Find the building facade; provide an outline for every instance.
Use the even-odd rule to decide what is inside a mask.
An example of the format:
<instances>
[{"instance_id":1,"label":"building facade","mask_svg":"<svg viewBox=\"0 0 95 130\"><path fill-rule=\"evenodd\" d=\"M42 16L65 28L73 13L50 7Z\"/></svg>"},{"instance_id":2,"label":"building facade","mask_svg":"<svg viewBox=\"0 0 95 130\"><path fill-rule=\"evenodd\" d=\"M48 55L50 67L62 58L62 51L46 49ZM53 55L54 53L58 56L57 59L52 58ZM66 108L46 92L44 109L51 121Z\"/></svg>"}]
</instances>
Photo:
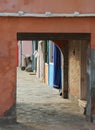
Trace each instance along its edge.
<instances>
[{"instance_id":1,"label":"building facade","mask_svg":"<svg viewBox=\"0 0 95 130\"><path fill-rule=\"evenodd\" d=\"M86 109L86 115L87 119L94 122L95 120L95 27L94 29L95 23L95 0L86 0L82 1L78 0L73 0L67 1L63 0L50 0L46 1L42 0L37 0L33 1L27 0L28 1L22 0L15 0L17 1L9 0L4 0L0 2L0 63L1 61L0 68L0 122L8 120L12 121L16 121L16 70L17 62L16 64L17 54L17 42L20 40L50 40L54 41L61 50L63 54L64 59L63 63L64 73L63 94L63 98L73 98L79 100L80 103L82 99L87 101Z\"/></svg>"}]
</instances>

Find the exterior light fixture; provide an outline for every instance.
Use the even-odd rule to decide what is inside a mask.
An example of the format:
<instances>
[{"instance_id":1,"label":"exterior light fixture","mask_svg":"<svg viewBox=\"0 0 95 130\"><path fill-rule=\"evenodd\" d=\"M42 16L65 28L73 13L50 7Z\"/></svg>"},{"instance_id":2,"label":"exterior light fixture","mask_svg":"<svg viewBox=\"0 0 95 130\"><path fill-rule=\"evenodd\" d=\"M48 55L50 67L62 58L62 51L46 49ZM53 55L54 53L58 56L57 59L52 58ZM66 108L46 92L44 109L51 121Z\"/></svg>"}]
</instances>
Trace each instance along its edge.
<instances>
[{"instance_id":1,"label":"exterior light fixture","mask_svg":"<svg viewBox=\"0 0 95 130\"><path fill-rule=\"evenodd\" d=\"M74 16L78 16L80 13L76 11L74 12Z\"/></svg>"},{"instance_id":2,"label":"exterior light fixture","mask_svg":"<svg viewBox=\"0 0 95 130\"><path fill-rule=\"evenodd\" d=\"M24 15L24 12L22 11L18 11L18 13L20 16Z\"/></svg>"},{"instance_id":3,"label":"exterior light fixture","mask_svg":"<svg viewBox=\"0 0 95 130\"><path fill-rule=\"evenodd\" d=\"M51 14L51 12L45 12L46 17L47 16L50 16Z\"/></svg>"}]
</instances>

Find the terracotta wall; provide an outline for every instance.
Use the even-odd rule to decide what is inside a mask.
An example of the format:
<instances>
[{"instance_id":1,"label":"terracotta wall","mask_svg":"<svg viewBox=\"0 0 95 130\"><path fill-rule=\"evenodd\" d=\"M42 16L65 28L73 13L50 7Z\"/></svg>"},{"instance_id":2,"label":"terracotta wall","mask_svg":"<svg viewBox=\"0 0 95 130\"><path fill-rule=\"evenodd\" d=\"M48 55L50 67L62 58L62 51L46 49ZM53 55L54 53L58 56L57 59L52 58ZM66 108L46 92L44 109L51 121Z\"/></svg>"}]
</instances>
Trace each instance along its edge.
<instances>
[{"instance_id":1,"label":"terracotta wall","mask_svg":"<svg viewBox=\"0 0 95 130\"><path fill-rule=\"evenodd\" d=\"M16 40L15 42L12 38L11 40L6 36L8 35L5 35L6 39L3 37L4 38L0 38L0 64L1 62L0 69L0 116L5 115L7 115L12 116L10 115L12 114L5 112L9 110L14 106L15 102L15 96L16 80ZM15 110L13 114L12 112L13 116L15 114Z\"/></svg>"},{"instance_id":2,"label":"terracotta wall","mask_svg":"<svg viewBox=\"0 0 95 130\"><path fill-rule=\"evenodd\" d=\"M55 33L90 33L91 35L91 46L94 50L95 46L95 19L94 17L90 18L63 18L28 18L22 17L24 18L10 17L0 17L0 67L0 116L6 115L9 116L15 115L15 113L11 111L12 112L8 111L12 109L15 103L15 98L16 78L16 52L17 36L17 32L35 32L39 33L44 32ZM95 0L77 0L77 3L76 0L38 0L1 0L0 3L0 12L14 12L23 11L26 13L43 13L47 12L58 13L73 13L77 11L81 13L95 13ZM79 94L75 95L78 96L78 95ZM61 46L62 48L62 43Z\"/></svg>"},{"instance_id":3,"label":"terracotta wall","mask_svg":"<svg viewBox=\"0 0 95 130\"><path fill-rule=\"evenodd\" d=\"M60 32L65 33L90 33L91 35L91 47L94 48L95 48L95 28L93 27L95 22L95 18L81 18L83 19L79 18L26 18L22 17L24 18L20 18L14 17L16 18L11 17L7 18L9 17L0 17L0 28L1 32L3 32L0 36L3 40L4 35L6 35L6 39L7 37L11 39L13 34L16 40L17 38L16 33L19 32L38 32L36 33L41 32L39 33L44 32L51 32L62 33ZM7 33L8 30L11 33ZM57 27L56 25L57 22ZM3 34L3 37L2 36Z\"/></svg>"},{"instance_id":4,"label":"terracotta wall","mask_svg":"<svg viewBox=\"0 0 95 130\"><path fill-rule=\"evenodd\" d=\"M0 12L16 12L20 10L23 10L25 12L38 13L51 12L55 13L53 12L58 13L72 13L76 11L79 11L81 13L94 13L95 11L95 0L77 0L77 3L76 0L51 0L53 1L49 0L31 0L33 1L29 0L1 0L0 3Z\"/></svg>"},{"instance_id":5,"label":"terracotta wall","mask_svg":"<svg viewBox=\"0 0 95 130\"><path fill-rule=\"evenodd\" d=\"M10 109L15 103L15 97L16 79L16 52L17 36L17 32L35 32L39 33L44 32L55 33L73 33L71 32L78 33L83 33L88 32L86 33L91 33L91 45L94 49L95 47L95 28L93 27L95 23L95 18L55 18L29 18L5 17L0 17L0 63L3 63L1 64L0 65L0 116L4 115L4 113ZM1 8L3 6L2 4ZM62 43L61 46L62 48Z\"/></svg>"}]
</instances>

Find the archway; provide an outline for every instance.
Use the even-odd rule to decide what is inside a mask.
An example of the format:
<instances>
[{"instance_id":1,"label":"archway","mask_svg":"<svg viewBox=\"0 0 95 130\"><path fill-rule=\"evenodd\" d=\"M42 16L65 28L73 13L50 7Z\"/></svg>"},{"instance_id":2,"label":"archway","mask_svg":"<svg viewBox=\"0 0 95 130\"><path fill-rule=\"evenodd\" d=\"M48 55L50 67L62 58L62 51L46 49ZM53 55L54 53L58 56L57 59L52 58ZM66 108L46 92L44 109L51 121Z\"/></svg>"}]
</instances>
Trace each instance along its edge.
<instances>
[{"instance_id":1,"label":"archway","mask_svg":"<svg viewBox=\"0 0 95 130\"><path fill-rule=\"evenodd\" d=\"M86 55L88 46L89 44L88 42L90 38L90 35L85 33L86 34L78 33L74 33L70 34L66 33L17 33L17 39L20 40L35 40L33 39L39 40L41 39L46 40L48 39L53 41L58 45L62 52L64 56L64 58L63 62L64 66L63 69L64 67L63 80L62 93L63 98L70 98L76 101L76 99L81 99L79 100L83 99L83 94L86 95L87 95L87 91L85 94L84 90L88 91L87 90L87 86L85 83L85 87L84 89L82 88L83 84L82 79L81 81L81 76L84 75L85 81L86 82L87 82L87 78L86 76L81 69L83 67L80 65L82 62L82 66L84 61L79 59L80 62L79 65L80 66L78 71L81 71L80 75L78 79L79 80L78 84L80 84L78 90L74 89L74 91L78 92L78 96L76 98L76 93L72 95L74 95L75 96L70 95L70 90L72 93L73 89L71 89L71 87L69 79L70 75L68 75L72 72L69 72L69 52L70 54L69 49L69 47L73 45L72 42L73 40L78 49L77 49L74 47L72 51L72 52L75 57L76 50L80 50L81 58L83 53L82 48L83 46L82 45L85 41L86 48L84 46L84 49L86 49L85 56ZM87 60L86 58L85 63L85 68L84 66L85 72L86 74L87 69L85 69L86 67L87 63L86 65ZM80 44L79 45L79 40L82 43ZM73 75L71 75L71 76L74 81L73 76ZM79 104L82 104L80 101ZM82 47L79 47L77 46L81 46ZM85 107L85 105L82 106ZM87 99L86 100L87 102Z\"/></svg>"},{"instance_id":2,"label":"archway","mask_svg":"<svg viewBox=\"0 0 95 130\"><path fill-rule=\"evenodd\" d=\"M93 28L94 20L92 22L92 19L88 18L83 18L84 22L81 21L81 18L69 18L71 17L65 18L61 17L63 18L56 17L52 18L46 17L47 18L40 17L42 18L36 17L12 17L5 16L7 17L1 17L0 19L1 23L1 27L0 27L2 34L0 37L1 42L0 46L1 62L1 80L0 78L1 86L1 92L0 96L1 106L0 113L1 117L3 116L5 121L8 120L9 115L11 117L10 120L10 122L15 120L16 118L16 114L15 109L16 109L15 105L16 99L15 95L16 89L16 70L15 72L16 64L16 59L15 61L16 53L16 46L17 40L21 39L25 40L23 38L23 36L26 36L26 38L24 37L27 41L31 35L33 39L38 38L36 39L41 39L42 33L44 37L44 40L46 36L47 37L52 40L56 40L54 39L61 40L84 40L89 40L91 47L94 48L94 32ZM88 84L87 82L89 92L87 97L88 99L88 114L89 120L91 117L92 112L91 107L93 103L91 104L91 87L93 86L91 83L91 73L90 75L91 68L90 68L92 63L90 63L91 59L90 55L92 51L89 45L88 52L88 64L87 62L88 68L87 72L88 78ZM65 89L64 88L64 93L68 94L67 83L65 82L66 84L64 85ZM64 79L68 81L67 78L69 76L64 75ZM67 70L65 73L68 74ZM84 24L79 24L82 22ZM90 23L88 27L88 23L88 22ZM91 27L90 29L89 27L90 25ZM4 72L6 72L6 76L5 74ZM5 70L2 69L5 68ZM2 98L3 96L4 98L4 99ZM75 23L77 24L72 24ZM39 34L38 36L36 35ZM66 64L65 67L67 66ZM66 88L66 92L65 90Z\"/></svg>"},{"instance_id":3,"label":"archway","mask_svg":"<svg viewBox=\"0 0 95 130\"><path fill-rule=\"evenodd\" d=\"M31 84L31 87L28 86L28 83L25 88L27 88L28 87L28 90L26 90L26 92L24 92L24 94L21 94L24 95L25 94L25 96L26 98L28 97L28 99L29 99L28 102L24 102L24 100L22 99L20 100L20 102L17 102L17 107L20 107L20 104L19 104L21 101L22 100L22 103L21 103L23 107L23 110L24 110L25 108L24 108L24 105L26 107L25 103L27 104L28 107L28 102L29 102L29 100L33 100L34 98L33 95L32 96L31 99L29 99L30 96L28 97L28 95L27 95L27 91L29 91L30 92L31 91L31 87L33 87L33 86L38 87L35 85L36 83L33 85L33 84ZM41 46L40 46L40 48L42 50L43 53L43 50L42 49L43 49L43 47L45 45L44 41L41 40L40 42L38 41L38 48L39 48L39 45L42 45L42 48L41 48ZM23 88L19 89L19 87L17 85L18 91L17 91L18 94L19 92L23 91ZM52 47L54 46L54 42L51 41L49 43L51 45L51 43L53 43L53 46ZM22 84L22 87L23 87L23 79L22 82L20 84ZM42 93L41 94L43 94L43 97L45 97L45 95ZM23 49L22 49L22 54L25 55L23 54ZM24 79L26 80L27 78L25 79L25 77L23 77ZM16 97L20 96L17 94L17 96ZM30 115L31 115L32 112L32 109ZM34 73L30 74L30 76ZM40 95L38 100L40 99ZM29 44L26 42L27 45ZM20 85L17 83L18 85L21 86L21 85ZM38 107L35 109L40 108ZM22 42L22 45L24 42ZM37 75L37 77L40 77ZM21 113L18 114L21 115ZM29 95L31 94L29 93ZM30 101L31 103L32 101ZM51 77L52 77L52 74ZM17 79L19 80L18 78ZM37 82L37 79L36 82ZM48 91L48 88L47 91ZM21 96L24 97L24 96ZM39 110L36 110L39 111ZM52 48L51 49L52 50ZM40 53L41 54L41 52ZM52 57L52 55L51 56ZM19 76L18 76L20 78ZM18 92L18 91L20 91ZM27 95L27 97L26 96ZM47 102L47 100L46 101ZM23 111L22 112L23 113ZM32 118L32 116L31 117ZM35 118L36 119L36 117ZM49 120L47 119L47 120ZM34 43L34 42L33 42ZM22 58L21 58L22 59ZM43 61L42 61L43 62ZM24 74L24 73L23 73ZM27 75L27 74L26 74ZM32 79L31 79L32 80ZM42 88L43 89L43 88ZM39 92L40 93L40 92ZM33 93L32 93L33 94ZM59 95L59 94L58 94ZM18 98L17 98L18 99ZM26 99L25 99L26 100ZM41 101L40 101L41 102ZM32 104L33 105L33 104ZM39 116L39 115L38 115ZM27 116L26 116L27 117ZM19 118L18 118L19 119ZM19 120L18 121L19 121Z\"/></svg>"}]
</instances>

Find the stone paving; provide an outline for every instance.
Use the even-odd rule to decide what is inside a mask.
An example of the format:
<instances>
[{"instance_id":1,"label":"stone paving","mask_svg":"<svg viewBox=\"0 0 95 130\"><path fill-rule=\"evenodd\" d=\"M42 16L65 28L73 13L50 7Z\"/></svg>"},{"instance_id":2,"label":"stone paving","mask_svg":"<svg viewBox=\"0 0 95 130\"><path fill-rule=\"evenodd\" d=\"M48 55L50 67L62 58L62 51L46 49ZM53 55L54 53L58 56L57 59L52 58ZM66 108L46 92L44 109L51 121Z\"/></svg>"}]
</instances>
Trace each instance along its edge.
<instances>
[{"instance_id":1,"label":"stone paving","mask_svg":"<svg viewBox=\"0 0 95 130\"><path fill-rule=\"evenodd\" d=\"M95 124L92 124L86 121L85 116L81 114L80 110L77 104L72 103L70 100L64 99L63 98L59 96L59 91L48 86L36 78L35 74L23 71L22 71L18 69L17 79L17 121L18 123L10 125L8 125L0 127L0 130L95 130Z\"/></svg>"}]
</instances>

